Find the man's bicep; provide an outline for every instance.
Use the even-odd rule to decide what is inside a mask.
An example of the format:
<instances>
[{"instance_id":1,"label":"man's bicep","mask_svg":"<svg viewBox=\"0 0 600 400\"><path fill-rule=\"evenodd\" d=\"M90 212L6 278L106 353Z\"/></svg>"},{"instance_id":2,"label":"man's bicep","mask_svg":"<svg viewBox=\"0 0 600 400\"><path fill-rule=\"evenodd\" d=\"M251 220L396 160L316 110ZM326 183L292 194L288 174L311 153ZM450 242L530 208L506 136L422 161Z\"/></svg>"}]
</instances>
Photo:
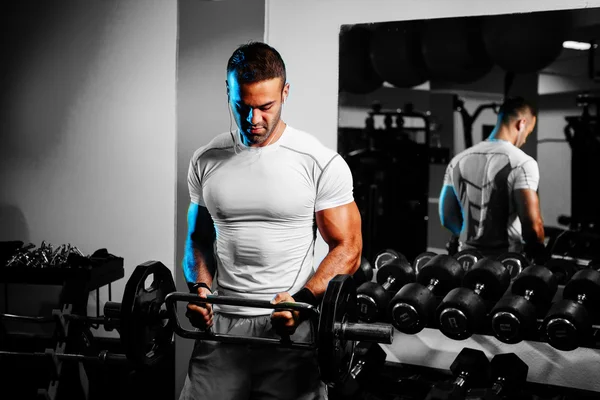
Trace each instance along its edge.
<instances>
[{"instance_id":1,"label":"man's bicep","mask_svg":"<svg viewBox=\"0 0 600 400\"><path fill-rule=\"evenodd\" d=\"M361 224L361 218L356 204L353 200L352 202L341 206L321 210L316 213L316 222L320 233L324 240L330 247L345 243L355 246L362 247Z\"/></svg>"},{"instance_id":2,"label":"man's bicep","mask_svg":"<svg viewBox=\"0 0 600 400\"><path fill-rule=\"evenodd\" d=\"M191 201L188 210L188 239L191 239L195 243L201 245L211 244L214 240L216 236L214 227L214 223L207 208L199 205Z\"/></svg>"}]
</instances>

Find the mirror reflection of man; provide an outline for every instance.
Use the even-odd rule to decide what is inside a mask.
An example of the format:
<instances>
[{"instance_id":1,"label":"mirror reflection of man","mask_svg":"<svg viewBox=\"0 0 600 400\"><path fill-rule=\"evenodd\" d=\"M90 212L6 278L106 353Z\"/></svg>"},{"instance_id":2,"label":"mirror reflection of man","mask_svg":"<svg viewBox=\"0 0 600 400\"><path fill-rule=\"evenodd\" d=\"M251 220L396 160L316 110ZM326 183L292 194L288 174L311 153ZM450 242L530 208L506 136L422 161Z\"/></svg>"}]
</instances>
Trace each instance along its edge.
<instances>
[{"instance_id":1,"label":"mirror reflection of man","mask_svg":"<svg viewBox=\"0 0 600 400\"><path fill-rule=\"evenodd\" d=\"M494 257L508 251L524 253L532 259L542 260L546 258L544 246L544 227L538 198L539 170L536 160L520 149L534 129L537 117L534 107L520 96L505 100L499 110L497 124L488 138L454 156L447 167L440 196L439 213L442 225L461 241L459 250L471 248L480 251L484 256Z\"/></svg>"}]
</instances>

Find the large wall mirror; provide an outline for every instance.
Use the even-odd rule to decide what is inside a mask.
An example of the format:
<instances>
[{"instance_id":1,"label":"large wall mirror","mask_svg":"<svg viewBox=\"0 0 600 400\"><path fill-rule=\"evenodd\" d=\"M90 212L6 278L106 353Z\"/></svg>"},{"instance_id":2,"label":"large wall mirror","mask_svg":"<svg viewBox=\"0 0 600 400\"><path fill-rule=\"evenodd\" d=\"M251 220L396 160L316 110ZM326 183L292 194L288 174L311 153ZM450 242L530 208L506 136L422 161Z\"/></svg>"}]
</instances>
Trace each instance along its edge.
<instances>
[{"instance_id":1,"label":"large wall mirror","mask_svg":"<svg viewBox=\"0 0 600 400\"><path fill-rule=\"evenodd\" d=\"M356 198L363 220L364 256L371 261L379 251L390 248L401 252L410 260L424 251L444 252L450 233L441 226L438 213L439 195L447 162L460 151L486 138L496 124L498 108L506 96L520 95L532 101L538 109L538 124L522 149L538 161L541 176L539 192L544 222L550 234L576 225L594 231L598 218L590 190L597 184L592 161L600 155L600 145L595 115L600 93L600 53L595 42L600 39L600 8L477 17L466 17L350 25L342 25L340 33L338 135L338 152L346 158L353 172Z\"/></svg>"}]
</instances>

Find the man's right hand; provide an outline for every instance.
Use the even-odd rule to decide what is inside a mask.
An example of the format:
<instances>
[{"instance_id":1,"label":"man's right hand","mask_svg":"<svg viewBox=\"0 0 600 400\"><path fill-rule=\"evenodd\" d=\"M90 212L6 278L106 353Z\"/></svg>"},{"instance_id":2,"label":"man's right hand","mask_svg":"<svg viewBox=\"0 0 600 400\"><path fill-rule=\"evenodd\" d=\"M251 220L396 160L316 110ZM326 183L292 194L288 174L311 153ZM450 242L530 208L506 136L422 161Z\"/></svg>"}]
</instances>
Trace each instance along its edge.
<instances>
[{"instance_id":1,"label":"man's right hand","mask_svg":"<svg viewBox=\"0 0 600 400\"><path fill-rule=\"evenodd\" d=\"M196 304L188 303L186 312L186 316L194 327L204 330L210 328L213 324L213 313L212 304L208 303ZM198 296L204 298L208 295L212 294L210 290L201 286L198 290Z\"/></svg>"}]
</instances>

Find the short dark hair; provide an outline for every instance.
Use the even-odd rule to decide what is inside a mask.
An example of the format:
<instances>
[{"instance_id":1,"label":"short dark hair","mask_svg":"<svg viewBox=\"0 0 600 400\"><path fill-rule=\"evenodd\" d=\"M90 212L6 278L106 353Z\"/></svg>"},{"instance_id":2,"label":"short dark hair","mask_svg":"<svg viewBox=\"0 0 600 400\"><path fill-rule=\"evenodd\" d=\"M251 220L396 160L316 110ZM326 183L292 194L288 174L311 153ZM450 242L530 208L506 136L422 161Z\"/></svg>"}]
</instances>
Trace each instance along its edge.
<instances>
[{"instance_id":1,"label":"short dark hair","mask_svg":"<svg viewBox=\"0 0 600 400\"><path fill-rule=\"evenodd\" d=\"M235 72L235 76L240 83L251 83L281 77L284 85L286 82L286 74L285 65L282 58L277 50L265 43L259 42L250 42L240 46L234 51L229 60L227 66L227 73L228 77L231 72Z\"/></svg>"},{"instance_id":2,"label":"short dark hair","mask_svg":"<svg viewBox=\"0 0 600 400\"><path fill-rule=\"evenodd\" d=\"M506 98L500 107L498 115L501 119L501 124L508 124L512 118L518 117L519 114L528 111L535 117L537 116L537 112L533 104L522 97L517 96L515 97L510 97Z\"/></svg>"}]
</instances>

